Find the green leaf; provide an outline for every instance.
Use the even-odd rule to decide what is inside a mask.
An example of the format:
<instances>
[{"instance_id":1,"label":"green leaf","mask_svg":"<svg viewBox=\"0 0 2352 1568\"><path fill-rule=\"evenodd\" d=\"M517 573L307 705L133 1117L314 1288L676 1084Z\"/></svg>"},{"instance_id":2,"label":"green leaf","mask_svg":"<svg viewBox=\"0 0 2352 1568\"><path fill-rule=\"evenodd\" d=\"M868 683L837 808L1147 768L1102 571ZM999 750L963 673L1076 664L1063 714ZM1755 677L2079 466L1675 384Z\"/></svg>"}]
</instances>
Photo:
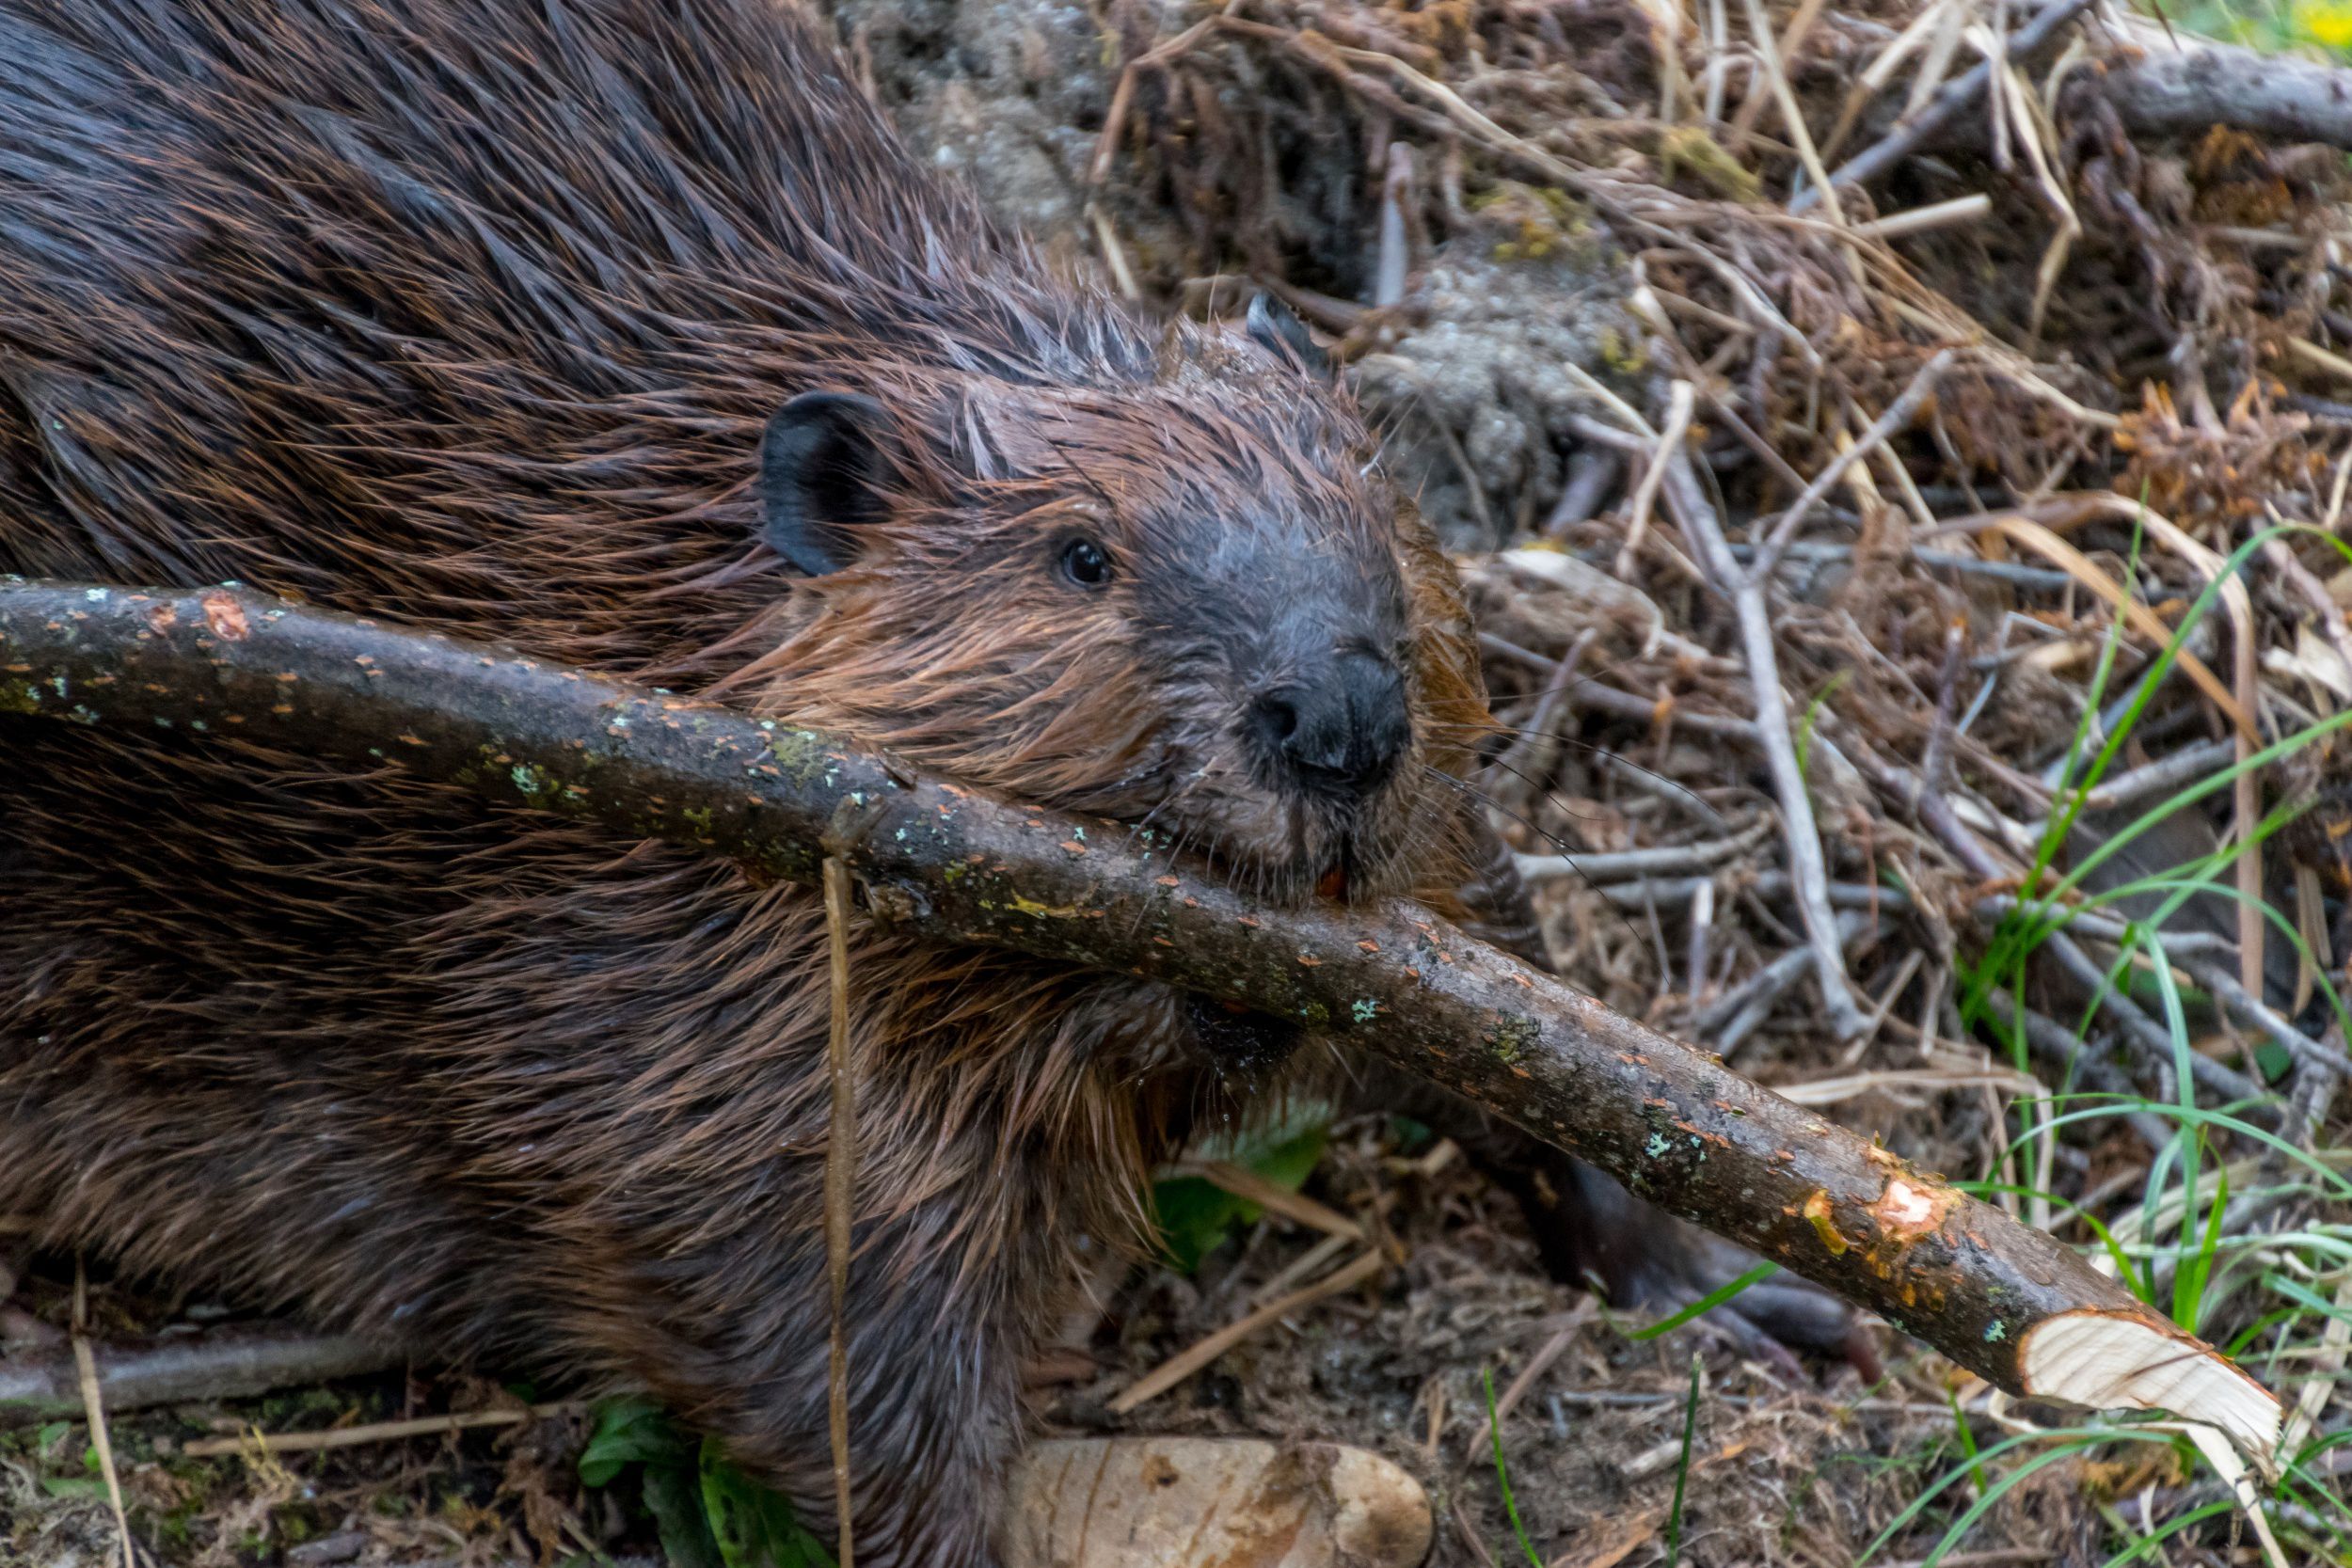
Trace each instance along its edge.
<instances>
[{"instance_id":1,"label":"green leaf","mask_svg":"<svg viewBox=\"0 0 2352 1568\"><path fill-rule=\"evenodd\" d=\"M723 1568L722 1556L706 1515L701 1478L691 1458L682 1464L651 1465L644 1470L643 1494L647 1511L653 1515L665 1561L673 1568Z\"/></svg>"},{"instance_id":2,"label":"green leaf","mask_svg":"<svg viewBox=\"0 0 2352 1568\"><path fill-rule=\"evenodd\" d=\"M724 1568L834 1568L832 1558L819 1542L800 1526L787 1498L751 1480L724 1459L714 1440L706 1439L700 1455L704 1513Z\"/></svg>"},{"instance_id":3,"label":"green leaf","mask_svg":"<svg viewBox=\"0 0 2352 1568\"><path fill-rule=\"evenodd\" d=\"M1391 1115L1387 1119L1388 1138L1399 1153L1408 1157L1417 1155L1434 1144L1438 1138L1435 1131L1423 1122L1404 1115Z\"/></svg>"},{"instance_id":4,"label":"green leaf","mask_svg":"<svg viewBox=\"0 0 2352 1568\"><path fill-rule=\"evenodd\" d=\"M1667 1521L1667 1568L1677 1568L1681 1560L1687 1480L1690 1472L1702 1376L1702 1359L1695 1354L1692 1356L1690 1379L1674 1492Z\"/></svg>"},{"instance_id":5,"label":"green leaf","mask_svg":"<svg viewBox=\"0 0 2352 1568\"><path fill-rule=\"evenodd\" d=\"M1851 671L1840 671L1831 678L1807 705L1803 713L1793 740L1800 779L1809 778L1809 750L1818 716L1829 701L1851 677Z\"/></svg>"},{"instance_id":6,"label":"green leaf","mask_svg":"<svg viewBox=\"0 0 2352 1568\"><path fill-rule=\"evenodd\" d=\"M2153 1532L2134 1540L2132 1544L2109 1559L2102 1568L2118 1568L2155 1553L2166 1539L2207 1519L2225 1516L2233 1511L2233 1505L2228 1501L2217 1501L2190 1511L2168 1521Z\"/></svg>"},{"instance_id":7,"label":"green leaf","mask_svg":"<svg viewBox=\"0 0 2352 1568\"><path fill-rule=\"evenodd\" d=\"M672 1426L661 1407L648 1400L633 1397L608 1401L597 1408L596 1429L580 1456L578 1468L581 1482L592 1487L607 1485L628 1465L682 1466L691 1464L692 1451Z\"/></svg>"},{"instance_id":8,"label":"green leaf","mask_svg":"<svg viewBox=\"0 0 2352 1568\"><path fill-rule=\"evenodd\" d=\"M2294 1066L2294 1058L2288 1051L2272 1040L2265 1039L2255 1049L2255 1059L2265 1084L2275 1085L2285 1078Z\"/></svg>"},{"instance_id":9,"label":"green leaf","mask_svg":"<svg viewBox=\"0 0 2352 1568\"><path fill-rule=\"evenodd\" d=\"M1170 1264L1187 1275L1196 1272L1202 1259L1216 1247L1235 1227L1255 1223L1262 1213L1260 1206L1232 1195L1201 1177L1184 1176L1158 1181L1152 1198ZM1323 1107L1311 1107L1307 1113L1255 1137L1214 1140L1196 1150L1199 1158L1240 1164L1270 1182L1290 1191L1298 1190L1318 1162L1326 1143L1328 1126Z\"/></svg>"},{"instance_id":10,"label":"green leaf","mask_svg":"<svg viewBox=\"0 0 2352 1568\"><path fill-rule=\"evenodd\" d=\"M1200 1177L1181 1177L1162 1180L1154 1185L1153 1201L1162 1239L1171 1265L1186 1276L1196 1273L1202 1259L1218 1244L1234 1226L1253 1222L1259 1212L1257 1207L1226 1192Z\"/></svg>"},{"instance_id":11,"label":"green leaf","mask_svg":"<svg viewBox=\"0 0 2352 1568\"><path fill-rule=\"evenodd\" d=\"M103 1484L100 1481L85 1478L44 1478L40 1484L49 1497L63 1498L94 1498L103 1495Z\"/></svg>"},{"instance_id":12,"label":"green leaf","mask_svg":"<svg viewBox=\"0 0 2352 1568\"><path fill-rule=\"evenodd\" d=\"M751 1479L724 1458L714 1440L692 1441L679 1432L659 1403L635 1397L612 1400L597 1407L596 1429L578 1464L581 1481L590 1487L609 1484L632 1465L643 1466L642 1492L671 1568L834 1568L823 1545L798 1524L787 1499Z\"/></svg>"}]
</instances>

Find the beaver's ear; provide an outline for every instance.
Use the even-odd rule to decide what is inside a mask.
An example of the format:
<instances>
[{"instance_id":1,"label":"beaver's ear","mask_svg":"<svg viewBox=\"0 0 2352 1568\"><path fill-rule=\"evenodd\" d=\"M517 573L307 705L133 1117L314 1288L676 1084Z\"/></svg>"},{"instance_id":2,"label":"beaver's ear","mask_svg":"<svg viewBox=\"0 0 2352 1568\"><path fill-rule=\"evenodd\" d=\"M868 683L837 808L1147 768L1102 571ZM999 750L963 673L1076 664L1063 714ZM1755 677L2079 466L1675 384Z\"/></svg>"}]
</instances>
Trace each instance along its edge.
<instances>
[{"instance_id":1,"label":"beaver's ear","mask_svg":"<svg viewBox=\"0 0 2352 1568\"><path fill-rule=\"evenodd\" d=\"M772 416L763 436L758 491L762 508L761 535L772 549L804 576L822 576L848 566L859 553L858 531L884 515L882 446L891 424L887 411L872 398L848 392L818 391L795 396Z\"/></svg>"},{"instance_id":2,"label":"beaver's ear","mask_svg":"<svg viewBox=\"0 0 2352 1568\"><path fill-rule=\"evenodd\" d=\"M1268 293L1261 293L1254 296L1246 315L1247 331L1257 343L1279 356L1287 355L1310 374L1323 380L1332 380L1333 369L1330 359L1313 341L1305 324L1287 307Z\"/></svg>"}]
</instances>

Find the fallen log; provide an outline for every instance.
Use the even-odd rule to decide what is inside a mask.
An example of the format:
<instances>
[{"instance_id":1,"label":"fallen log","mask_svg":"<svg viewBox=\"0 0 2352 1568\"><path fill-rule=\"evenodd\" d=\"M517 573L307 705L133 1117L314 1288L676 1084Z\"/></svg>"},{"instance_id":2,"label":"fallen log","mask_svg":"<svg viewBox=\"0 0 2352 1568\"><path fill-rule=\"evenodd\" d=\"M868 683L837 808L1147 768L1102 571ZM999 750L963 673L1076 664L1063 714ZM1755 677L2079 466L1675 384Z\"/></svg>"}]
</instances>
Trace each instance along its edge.
<instances>
[{"instance_id":1,"label":"fallen log","mask_svg":"<svg viewBox=\"0 0 2352 1568\"><path fill-rule=\"evenodd\" d=\"M496 805L548 812L734 858L759 873L814 886L829 855L854 874L869 917L939 940L1009 947L1058 962L1137 974L1304 1023L1454 1089L1542 1138L1607 1168L1634 1191L1846 1296L2012 1393L2095 1408L2160 1408L2224 1432L2259 1459L2280 1433L2279 1402L2227 1358L2172 1325L2054 1239L1490 946L1407 902L1262 909L1125 825L1045 811L930 776L847 740L479 645L284 603L243 589L140 590L0 579L0 712L231 746L242 736L373 772L393 770L466 784Z\"/></svg>"}]
</instances>

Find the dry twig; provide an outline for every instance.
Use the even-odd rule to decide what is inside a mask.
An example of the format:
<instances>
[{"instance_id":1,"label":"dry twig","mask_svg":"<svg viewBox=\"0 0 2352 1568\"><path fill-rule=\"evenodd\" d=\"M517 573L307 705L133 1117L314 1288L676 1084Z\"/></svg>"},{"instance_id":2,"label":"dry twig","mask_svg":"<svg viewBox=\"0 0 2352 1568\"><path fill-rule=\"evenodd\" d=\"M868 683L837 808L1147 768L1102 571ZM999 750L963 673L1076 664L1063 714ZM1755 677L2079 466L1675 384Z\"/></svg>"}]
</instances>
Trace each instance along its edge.
<instances>
[{"instance_id":1,"label":"dry twig","mask_svg":"<svg viewBox=\"0 0 2352 1568\"><path fill-rule=\"evenodd\" d=\"M1854 1001L1848 984L1828 892L1829 879L1804 772L1796 754L1787 703L1781 685L1766 587L1770 574L1742 571L1730 555L1721 523L1691 468L1687 452L1673 451L1667 495L1696 551L1720 588L1731 598L1740 626L1756 707L1756 731L1773 779L1802 916L1815 957L1815 973L1827 1021L1836 1038L1851 1039L1867 1026L1867 1018Z\"/></svg>"},{"instance_id":2,"label":"dry twig","mask_svg":"<svg viewBox=\"0 0 2352 1568\"><path fill-rule=\"evenodd\" d=\"M1857 186L1877 180L1915 151L1937 144L1983 96L2004 60L1991 57L1944 85L1921 111L1904 116L1885 136L1830 174L1830 186ZM2006 41L2004 53L2009 59L2033 58L2065 27L2090 8L2090 0L2054 0ZM1822 198L1820 187L1810 187L1788 202L1789 212L1802 213Z\"/></svg>"},{"instance_id":3,"label":"dry twig","mask_svg":"<svg viewBox=\"0 0 2352 1568\"><path fill-rule=\"evenodd\" d=\"M850 1030L849 937L850 905L849 870L838 858L827 857L820 871L828 925L829 1022L828 1066L831 1103L824 1173L825 1235L830 1298L828 1420L837 1520L836 1562L840 1568L853 1568L854 1557L849 1414L849 1377L846 1304L851 1255L857 1154L857 1126Z\"/></svg>"},{"instance_id":4,"label":"dry twig","mask_svg":"<svg viewBox=\"0 0 2352 1568\"><path fill-rule=\"evenodd\" d=\"M100 1344L92 1350L103 1402L118 1412L176 1403L253 1398L282 1388L374 1373L402 1364L400 1348L348 1337L215 1329L200 1336L176 1336L146 1342ZM0 1361L0 1428L72 1414L82 1407L76 1363L72 1359Z\"/></svg>"},{"instance_id":5,"label":"dry twig","mask_svg":"<svg viewBox=\"0 0 2352 1568\"><path fill-rule=\"evenodd\" d=\"M95 1361L88 1337L87 1275L83 1259L76 1255L72 1304L72 1349L75 1365L77 1386L107 1497L115 1519L123 1568L138 1568L136 1549L128 1523Z\"/></svg>"},{"instance_id":6,"label":"dry twig","mask_svg":"<svg viewBox=\"0 0 2352 1568\"><path fill-rule=\"evenodd\" d=\"M256 1453L271 1455L328 1450L377 1443L457 1434L463 1432L519 1424L531 1420L580 1415L586 1407L577 1402L554 1402L359 1424L317 1431L267 1433L256 1430L232 1437L199 1439L183 1444L179 1451L188 1458L202 1458Z\"/></svg>"},{"instance_id":7,"label":"dry twig","mask_svg":"<svg viewBox=\"0 0 2352 1568\"><path fill-rule=\"evenodd\" d=\"M1123 1414L1168 1391L1264 1327L1313 1303L1354 1288L1376 1275L1388 1261L1377 1249L1366 1251L1352 1262L1329 1275L1261 1307L1219 1331L1201 1339L1144 1376L1106 1402L1113 1414Z\"/></svg>"}]
</instances>

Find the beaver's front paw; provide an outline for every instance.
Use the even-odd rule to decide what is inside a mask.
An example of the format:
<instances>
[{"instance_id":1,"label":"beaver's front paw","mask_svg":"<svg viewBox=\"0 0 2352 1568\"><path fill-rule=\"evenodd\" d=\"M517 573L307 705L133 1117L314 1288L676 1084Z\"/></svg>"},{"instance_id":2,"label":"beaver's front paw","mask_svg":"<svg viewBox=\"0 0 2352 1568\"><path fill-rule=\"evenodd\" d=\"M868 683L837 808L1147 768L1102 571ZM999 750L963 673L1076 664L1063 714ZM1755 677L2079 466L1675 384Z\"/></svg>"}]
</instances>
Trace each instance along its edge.
<instances>
[{"instance_id":1,"label":"beaver's front paw","mask_svg":"<svg viewBox=\"0 0 2352 1568\"><path fill-rule=\"evenodd\" d=\"M1594 1165L1534 1145L1534 1158L1519 1162L1485 1162L1491 1176L1518 1198L1547 1267L1557 1278L1583 1285L1597 1282L1613 1307L1666 1315L1704 1298L1758 1265L1755 1253L1657 1209ZM1844 1358L1872 1380L1879 1374L1873 1338L1852 1307L1816 1285L1782 1271L1749 1286L1699 1320L1729 1335L1745 1354L1773 1355L1798 1350Z\"/></svg>"},{"instance_id":2,"label":"beaver's front paw","mask_svg":"<svg viewBox=\"0 0 2352 1568\"><path fill-rule=\"evenodd\" d=\"M1705 1297L1757 1265L1756 1255L1658 1210L1597 1169L1489 1115L1459 1096L1377 1061L1356 1061L1350 1108L1406 1114L1457 1143L1484 1176L1518 1199L1548 1272L1564 1282L1598 1287L1621 1309L1666 1314ZM1799 1351L1837 1356L1876 1376L1875 1345L1854 1310L1828 1292L1784 1272L1758 1282L1706 1315L1700 1322L1729 1334L1746 1352Z\"/></svg>"}]
</instances>

